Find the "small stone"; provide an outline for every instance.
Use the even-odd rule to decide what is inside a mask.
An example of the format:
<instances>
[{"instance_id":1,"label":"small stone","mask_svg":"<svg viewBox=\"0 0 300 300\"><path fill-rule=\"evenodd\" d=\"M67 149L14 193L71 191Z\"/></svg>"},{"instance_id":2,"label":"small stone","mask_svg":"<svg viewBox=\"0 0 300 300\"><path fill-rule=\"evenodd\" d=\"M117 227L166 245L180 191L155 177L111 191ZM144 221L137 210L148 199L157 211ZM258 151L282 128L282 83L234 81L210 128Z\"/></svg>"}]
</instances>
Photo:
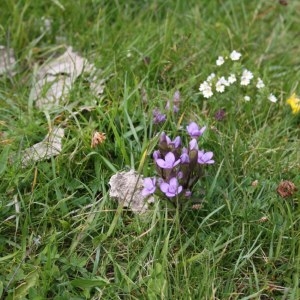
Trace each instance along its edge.
<instances>
[{"instance_id":1,"label":"small stone","mask_svg":"<svg viewBox=\"0 0 300 300\"><path fill-rule=\"evenodd\" d=\"M124 207L130 208L134 213L139 214L145 213L148 209L148 204L154 202L154 198L152 195L148 196L143 196L142 191L144 187L143 184L142 176L135 171L131 170L127 172L121 172L117 173L111 177L109 182L110 188L109 193L110 197L116 199L120 203L122 203Z\"/></svg>"}]
</instances>

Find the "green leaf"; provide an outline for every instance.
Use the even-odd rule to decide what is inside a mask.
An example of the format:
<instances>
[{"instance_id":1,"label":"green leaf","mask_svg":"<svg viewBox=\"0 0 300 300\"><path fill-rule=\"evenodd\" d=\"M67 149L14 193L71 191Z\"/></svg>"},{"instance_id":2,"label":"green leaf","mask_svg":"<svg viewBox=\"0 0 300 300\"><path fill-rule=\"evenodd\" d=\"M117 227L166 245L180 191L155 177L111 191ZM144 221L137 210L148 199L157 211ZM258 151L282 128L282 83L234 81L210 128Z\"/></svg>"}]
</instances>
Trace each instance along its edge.
<instances>
[{"instance_id":1,"label":"green leaf","mask_svg":"<svg viewBox=\"0 0 300 300\"><path fill-rule=\"evenodd\" d=\"M14 300L25 299L28 293L30 288L35 286L39 277L38 270L36 269L28 274L25 278L25 281L16 288L14 295Z\"/></svg>"},{"instance_id":2,"label":"green leaf","mask_svg":"<svg viewBox=\"0 0 300 300\"><path fill-rule=\"evenodd\" d=\"M96 287L104 287L110 283L109 281L103 278L98 277L94 279L89 279L83 278L75 279L72 281L71 282L72 286L77 287L83 289L91 288Z\"/></svg>"},{"instance_id":3,"label":"green leaf","mask_svg":"<svg viewBox=\"0 0 300 300\"><path fill-rule=\"evenodd\" d=\"M0 262L2 262L6 260L10 260L12 258L17 254L18 254L18 252L14 252L16 253L9 254L5 256L1 257L0 258Z\"/></svg>"},{"instance_id":4,"label":"green leaf","mask_svg":"<svg viewBox=\"0 0 300 300\"><path fill-rule=\"evenodd\" d=\"M163 292L166 286L166 281L164 271L162 265L159 263L155 263L154 267L152 271L151 277L147 285L147 291L148 299L153 300L161 298L161 297L164 293Z\"/></svg>"}]
</instances>

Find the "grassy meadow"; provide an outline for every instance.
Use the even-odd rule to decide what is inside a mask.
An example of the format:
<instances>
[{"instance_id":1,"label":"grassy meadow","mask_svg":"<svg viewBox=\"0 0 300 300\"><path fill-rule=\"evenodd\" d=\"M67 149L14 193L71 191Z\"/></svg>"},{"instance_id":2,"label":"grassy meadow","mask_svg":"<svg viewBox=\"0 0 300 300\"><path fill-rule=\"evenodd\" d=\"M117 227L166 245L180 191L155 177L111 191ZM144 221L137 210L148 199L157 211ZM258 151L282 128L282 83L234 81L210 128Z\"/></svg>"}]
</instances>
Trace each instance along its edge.
<instances>
[{"instance_id":1,"label":"grassy meadow","mask_svg":"<svg viewBox=\"0 0 300 300\"><path fill-rule=\"evenodd\" d=\"M300 95L300 5L298 1L248 0L152 0L82 0L66 1L2 0L0 6L0 44L14 50L16 61L14 71L0 77L0 299L53 299L57 300L108 299L221 299L300 299L300 118L285 102L294 93ZM144 214L136 214L109 197L109 179L117 172L134 169L147 178L156 175L152 156L160 133L165 131L172 139L182 134L191 120L207 128L199 142L199 149L213 151L215 163L205 167L205 174L195 186L193 192L201 201L197 206L191 203L175 208L167 204L165 199L157 197ZM79 76L64 101L52 110L38 109L29 97L33 75L37 67L64 52L68 46L95 66L105 81L103 93L97 98L88 88L86 76ZM241 86L238 81L222 93L216 92L207 100L199 90L200 85L212 72L227 73L232 71L229 59L220 68L215 63L219 56L227 57L234 49L243 55L233 68L246 68L262 79L278 102L271 102L265 92L259 95L256 88ZM23 151L42 140L53 126L64 128L65 133L59 155L22 166ZM290 181L299 189L283 198L277 190L282 181ZM180 105L178 114L164 108L176 91L180 91ZM90 146L94 131L105 133L106 140L95 148ZM166 120L158 125L153 122L153 109L158 109L166 114ZM220 109L226 114L220 118L215 118ZM245 100L245 95L250 95L250 101Z\"/></svg>"}]
</instances>

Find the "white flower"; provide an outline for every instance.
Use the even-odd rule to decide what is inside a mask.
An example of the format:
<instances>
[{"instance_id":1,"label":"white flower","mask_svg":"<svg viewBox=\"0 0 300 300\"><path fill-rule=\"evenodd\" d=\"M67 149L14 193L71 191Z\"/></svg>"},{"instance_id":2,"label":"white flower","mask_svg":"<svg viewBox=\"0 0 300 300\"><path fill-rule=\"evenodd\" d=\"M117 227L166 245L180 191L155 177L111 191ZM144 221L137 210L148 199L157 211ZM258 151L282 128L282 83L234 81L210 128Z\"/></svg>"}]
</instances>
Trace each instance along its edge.
<instances>
[{"instance_id":1,"label":"white flower","mask_svg":"<svg viewBox=\"0 0 300 300\"><path fill-rule=\"evenodd\" d=\"M204 82L200 84L199 91L203 92L203 91L209 87L211 87L209 83L206 81L204 81Z\"/></svg>"},{"instance_id":2,"label":"white flower","mask_svg":"<svg viewBox=\"0 0 300 300\"><path fill-rule=\"evenodd\" d=\"M253 76L252 72L246 69L245 69L242 74L241 78L241 82L240 84L244 86L249 85L250 81L253 77Z\"/></svg>"},{"instance_id":3,"label":"white flower","mask_svg":"<svg viewBox=\"0 0 300 300\"><path fill-rule=\"evenodd\" d=\"M218 83L216 83L216 91L222 93L224 92L225 88L225 86Z\"/></svg>"},{"instance_id":4,"label":"white flower","mask_svg":"<svg viewBox=\"0 0 300 300\"><path fill-rule=\"evenodd\" d=\"M216 84L216 91L221 93L224 92L225 88L225 86L228 86L229 84L227 80L226 80L224 76L220 77L222 78L219 78Z\"/></svg>"},{"instance_id":5,"label":"white flower","mask_svg":"<svg viewBox=\"0 0 300 300\"><path fill-rule=\"evenodd\" d=\"M233 50L230 55L230 59L233 61L236 61L240 59L241 55L241 53L240 53L235 50Z\"/></svg>"},{"instance_id":6,"label":"white flower","mask_svg":"<svg viewBox=\"0 0 300 300\"><path fill-rule=\"evenodd\" d=\"M224 85L227 86L229 85L228 81L226 80L224 76L220 77L218 81L219 83Z\"/></svg>"},{"instance_id":7,"label":"white flower","mask_svg":"<svg viewBox=\"0 0 300 300\"><path fill-rule=\"evenodd\" d=\"M211 73L207 78L207 80L205 81L210 82L214 77L215 79L216 74L215 76L215 73Z\"/></svg>"},{"instance_id":8,"label":"white flower","mask_svg":"<svg viewBox=\"0 0 300 300\"><path fill-rule=\"evenodd\" d=\"M200 85L199 89L202 93L205 98L210 98L213 94L211 86L207 81L205 81Z\"/></svg>"},{"instance_id":9,"label":"white flower","mask_svg":"<svg viewBox=\"0 0 300 300\"><path fill-rule=\"evenodd\" d=\"M260 89L265 87L265 85L262 80L261 78L258 78L256 86L257 89Z\"/></svg>"},{"instance_id":10,"label":"white flower","mask_svg":"<svg viewBox=\"0 0 300 300\"><path fill-rule=\"evenodd\" d=\"M223 57L221 56L219 56L216 62L217 67L218 66L221 66L224 62L225 61Z\"/></svg>"},{"instance_id":11,"label":"white flower","mask_svg":"<svg viewBox=\"0 0 300 300\"><path fill-rule=\"evenodd\" d=\"M208 89L207 89L203 91L203 95L205 98L209 98L213 96L213 93L211 89L212 88Z\"/></svg>"},{"instance_id":12,"label":"white flower","mask_svg":"<svg viewBox=\"0 0 300 300\"><path fill-rule=\"evenodd\" d=\"M252 99L250 97L246 95L244 98L245 101L250 101Z\"/></svg>"},{"instance_id":13,"label":"white flower","mask_svg":"<svg viewBox=\"0 0 300 300\"><path fill-rule=\"evenodd\" d=\"M230 75L227 80L227 82L230 84L234 84L232 83L236 82L236 76L234 74L230 74Z\"/></svg>"},{"instance_id":14,"label":"white flower","mask_svg":"<svg viewBox=\"0 0 300 300\"><path fill-rule=\"evenodd\" d=\"M271 93L268 98L268 100L269 100L274 103L278 102L277 101L277 98Z\"/></svg>"}]
</instances>

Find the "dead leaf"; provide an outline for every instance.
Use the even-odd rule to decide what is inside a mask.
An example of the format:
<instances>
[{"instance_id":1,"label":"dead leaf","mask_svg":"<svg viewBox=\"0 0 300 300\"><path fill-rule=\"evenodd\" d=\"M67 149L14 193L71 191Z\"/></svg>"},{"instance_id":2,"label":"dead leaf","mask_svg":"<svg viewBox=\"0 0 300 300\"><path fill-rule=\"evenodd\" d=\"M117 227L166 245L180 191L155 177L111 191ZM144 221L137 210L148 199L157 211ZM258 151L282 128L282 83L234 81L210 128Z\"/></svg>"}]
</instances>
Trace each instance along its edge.
<instances>
[{"instance_id":1,"label":"dead leaf","mask_svg":"<svg viewBox=\"0 0 300 300\"><path fill-rule=\"evenodd\" d=\"M99 132L94 132L93 137L92 135L91 148L95 148L97 145L101 145L103 142L104 144L104 142L106 138L105 133Z\"/></svg>"},{"instance_id":2,"label":"dead leaf","mask_svg":"<svg viewBox=\"0 0 300 300\"><path fill-rule=\"evenodd\" d=\"M54 127L52 131L48 134L46 136L43 141L42 141L23 151L22 164L25 167L29 165L30 163L42 160L45 160L57 155L61 152L62 148L62 139L64 136L64 128Z\"/></svg>"},{"instance_id":3,"label":"dead leaf","mask_svg":"<svg viewBox=\"0 0 300 300\"><path fill-rule=\"evenodd\" d=\"M6 46L0 45L0 75L3 75L7 74L12 76L16 74L13 71L16 65L16 61L14 56L14 52L13 49L8 48L4 47Z\"/></svg>"},{"instance_id":4,"label":"dead leaf","mask_svg":"<svg viewBox=\"0 0 300 300\"><path fill-rule=\"evenodd\" d=\"M93 64L90 64L87 59L80 56L73 51L72 47L68 47L65 53L49 62L39 68L34 77L34 82L29 96L30 100L35 102L37 108L44 110L49 110L57 107L64 101L76 79L84 72L94 73L96 69ZM100 90L100 83L96 83L96 77L94 82L92 80L93 88L97 93L103 93L103 84Z\"/></svg>"},{"instance_id":5,"label":"dead leaf","mask_svg":"<svg viewBox=\"0 0 300 300\"><path fill-rule=\"evenodd\" d=\"M130 172L120 172L116 174L111 177L109 182L110 186L110 192L109 190L110 197L116 199L119 203L123 203L124 207L128 207L135 213L140 214L146 212L148 208L148 203L154 202L154 196L146 196L148 197L143 196L141 192L143 189L143 185L142 176L133 170L128 171Z\"/></svg>"},{"instance_id":6,"label":"dead leaf","mask_svg":"<svg viewBox=\"0 0 300 300\"><path fill-rule=\"evenodd\" d=\"M287 181L282 181L277 188L277 192L281 197L285 198L293 195L296 190L297 192L297 189L294 183L290 181L286 180Z\"/></svg>"}]
</instances>

